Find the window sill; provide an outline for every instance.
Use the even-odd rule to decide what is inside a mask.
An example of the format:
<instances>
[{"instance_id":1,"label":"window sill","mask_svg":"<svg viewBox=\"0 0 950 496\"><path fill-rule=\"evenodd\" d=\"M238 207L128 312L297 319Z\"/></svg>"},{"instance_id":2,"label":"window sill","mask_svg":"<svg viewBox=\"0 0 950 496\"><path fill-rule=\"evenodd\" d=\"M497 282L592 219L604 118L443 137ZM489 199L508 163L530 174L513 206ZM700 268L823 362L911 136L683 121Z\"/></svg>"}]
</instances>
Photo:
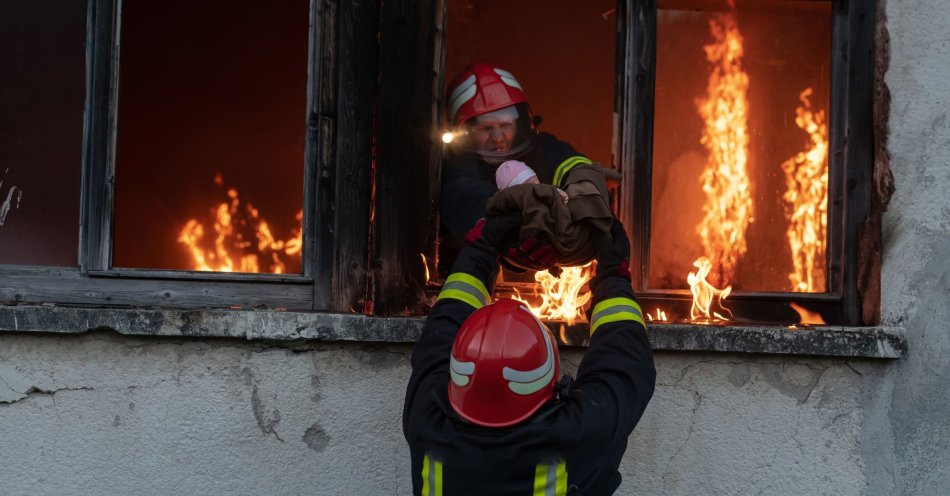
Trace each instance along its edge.
<instances>
[{"instance_id":1,"label":"window sill","mask_svg":"<svg viewBox=\"0 0 950 496\"><path fill-rule=\"evenodd\" d=\"M362 315L284 311L91 308L74 307L21 305L17 306L0 306L0 332L36 332L77 334L97 330L109 330L125 335L191 337L224 337L283 341L304 340L412 343L421 333L425 319L373 317ZM882 358L894 359L906 357L907 347L904 329L895 327L807 327L795 329L761 326L704 326L685 324L650 324L649 331L654 350L753 353ZM571 346L587 346L587 324L569 326L553 323L551 327L562 343Z\"/></svg>"}]
</instances>

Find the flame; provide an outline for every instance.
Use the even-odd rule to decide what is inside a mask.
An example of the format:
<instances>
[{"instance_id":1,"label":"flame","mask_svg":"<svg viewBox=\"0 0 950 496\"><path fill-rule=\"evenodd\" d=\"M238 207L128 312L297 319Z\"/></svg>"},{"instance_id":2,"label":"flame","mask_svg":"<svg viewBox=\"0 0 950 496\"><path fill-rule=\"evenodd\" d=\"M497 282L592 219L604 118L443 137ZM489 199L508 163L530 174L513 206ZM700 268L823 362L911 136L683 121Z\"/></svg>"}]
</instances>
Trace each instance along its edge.
<instances>
[{"instance_id":1,"label":"flame","mask_svg":"<svg viewBox=\"0 0 950 496\"><path fill-rule=\"evenodd\" d=\"M809 310L793 302L789 306L798 313L800 319L798 323L805 324L825 325L826 323L820 314Z\"/></svg>"},{"instance_id":2,"label":"flame","mask_svg":"<svg viewBox=\"0 0 950 496\"><path fill-rule=\"evenodd\" d=\"M649 321L669 322L666 312L659 308L655 308L656 316L648 312L647 317Z\"/></svg>"},{"instance_id":3,"label":"flame","mask_svg":"<svg viewBox=\"0 0 950 496\"><path fill-rule=\"evenodd\" d=\"M708 61L715 64L709 78L706 99L697 100L698 111L705 123L701 142L709 152L706 166L700 178L706 197L703 221L696 227L703 245L705 257L719 264L719 272L714 275L714 281L724 285L732 282L737 261L747 251L745 233L751 220L752 202L747 166L749 141L748 128L748 100L746 94L749 84L748 74L742 70L743 40L736 21L734 4L730 1L731 12L719 15L709 23L715 42L704 47Z\"/></svg>"},{"instance_id":4,"label":"flame","mask_svg":"<svg viewBox=\"0 0 950 496\"><path fill-rule=\"evenodd\" d=\"M719 290L705 280L711 269L712 265L709 259L705 257L701 257L692 264L698 269L696 273L690 272L687 278L693 297L693 302L690 311L690 318L694 321L700 320L711 321L721 320L722 321L729 320L732 316L731 312L722 305L722 301L731 293L731 285ZM714 303L722 313L712 309Z\"/></svg>"},{"instance_id":5,"label":"flame","mask_svg":"<svg viewBox=\"0 0 950 496\"><path fill-rule=\"evenodd\" d=\"M809 135L808 149L785 161L781 166L786 176L787 190L783 197L786 202L786 214L790 221L787 233L792 255L794 271L788 275L794 292L820 292L825 290L825 278L824 263L826 244L828 189L828 131L823 111L811 112L809 97L812 93L812 88L806 88L799 97L802 104L796 108L796 125Z\"/></svg>"},{"instance_id":6,"label":"flame","mask_svg":"<svg viewBox=\"0 0 950 496\"><path fill-rule=\"evenodd\" d=\"M286 241L275 238L267 221L262 218L258 209L248 202L242 210L238 191L231 187L227 192L228 200L219 204L214 209L214 218L213 227L216 234L211 248L204 242L205 228L196 218L188 219L180 231L176 242L184 244L192 259L192 269L197 271L238 272L256 273L261 271L262 264L266 264L266 270L272 273L284 273L287 267L281 255L300 257L302 243L302 224L293 230L291 237ZM223 178L218 173L214 180L215 184L223 185ZM298 223L302 223L302 209L295 217Z\"/></svg>"},{"instance_id":7,"label":"flame","mask_svg":"<svg viewBox=\"0 0 950 496\"><path fill-rule=\"evenodd\" d=\"M544 320L558 320L567 321L568 325L572 325L579 320L586 320L581 308L591 299L590 291L580 294L582 288L591 278L593 271L593 263L589 263L583 266L563 268L559 277L555 277L547 271L536 272L534 277L537 282L534 294L541 297L541 304L533 305L521 297L520 293L511 297L525 304L535 315Z\"/></svg>"},{"instance_id":8,"label":"flame","mask_svg":"<svg viewBox=\"0 0 950 496\"><path fill-rule=\"evenodd\" d=\"M428 283L430 279L430 274L428 266L426 256L422 253L420 253L421 258L424 269L425 277L425 283Z\"/></svg>"}]
</instances>

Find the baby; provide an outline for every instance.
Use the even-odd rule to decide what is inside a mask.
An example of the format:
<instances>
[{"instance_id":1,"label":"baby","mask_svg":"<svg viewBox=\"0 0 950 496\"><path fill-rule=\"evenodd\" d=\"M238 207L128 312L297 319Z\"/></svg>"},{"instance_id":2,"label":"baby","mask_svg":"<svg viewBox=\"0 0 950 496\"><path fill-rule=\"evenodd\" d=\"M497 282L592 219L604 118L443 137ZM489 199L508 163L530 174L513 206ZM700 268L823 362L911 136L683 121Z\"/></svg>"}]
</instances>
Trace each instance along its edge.
<instances>
[{"instance_id":1,"label":"baby","mask_svg":"<svg viewBox=\"0 0 950 496\"><path fill-rule=\"evenodd\" d=\"M516 160L510 160L501 164L496 171L495 175L497 188L501 191L511 186L522 184L540 184L538 177L532 169L524 163ZM557 187L557 191L560 196L563 203L567 204L569 200L569 195L564 191Z\"/></svg>"}]
</instances>

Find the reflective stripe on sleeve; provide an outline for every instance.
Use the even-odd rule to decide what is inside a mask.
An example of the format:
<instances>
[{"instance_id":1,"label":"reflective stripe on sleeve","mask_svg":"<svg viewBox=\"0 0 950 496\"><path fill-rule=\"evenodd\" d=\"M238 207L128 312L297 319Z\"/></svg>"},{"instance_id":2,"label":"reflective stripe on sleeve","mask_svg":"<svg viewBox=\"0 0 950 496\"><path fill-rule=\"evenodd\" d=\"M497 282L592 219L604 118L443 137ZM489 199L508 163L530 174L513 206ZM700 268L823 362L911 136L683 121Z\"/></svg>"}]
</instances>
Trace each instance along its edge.
<instances>
[{"instance_id":1,"label":"reflective stripe on sleeve","mask_svg":"<svg viewBox=\"0 0 950 496\"><path fill-rule=\"evenodd\" d=\"M442 485L442 472L443 468L441 462L433 460L426 454L423 461L422 476L423 485L421 495L424 496L443 496Z\"/></svg>"},{"instance_id":2,"label":"reflective stripe on sleeve","mask_svg":"<svg viewBox=\"0 0 950 496\"><path fill-rule=\"evenodd\" d=\"M536 467L533 496L564 496L567 492L567 474L565 462L562 460L558 462L547 464L538 464Z\"/></svg>"},{"instance_id":3,"label":"reflective stripe on sleeve","mask_svg":"<svg viewBox=\"0 0 950 496\"><path fill-rule=\"evenodd\" d=\"M591 160L583 156L572 156L561 163L557 168L555 172L553 183L554 186L559 187L569 171L578 164L592 164Z\"/></svg>"},{"instance_id":4,"label":"reflective stripe on sleeve","mask_svg":"<svg viewBox=\"0 0 950 496\"><path fill-rule=\"evenodd\" d=\"M446 298L450 298L460 300L472 306L476 309L483 307L489 301L489 294L484 284L480 280L475 277L465 273L458 272L450 275L447 279L438 297L437 301Z\"/></svg>"},{"instance_id":5,"label":"reflective stripe on sleeve","mask_svg":"<svg viewBox=\"0 0 950 496\"><path fill-rule=\"evenodd\" d=\"M601 325L613 322L624 321L635 321L645 326L640 307L635 301L629 298L621 297L617 297L604 300L595 305L592 314L590 329L592 335L597 329Z\"/></svg>"}]
</instances>

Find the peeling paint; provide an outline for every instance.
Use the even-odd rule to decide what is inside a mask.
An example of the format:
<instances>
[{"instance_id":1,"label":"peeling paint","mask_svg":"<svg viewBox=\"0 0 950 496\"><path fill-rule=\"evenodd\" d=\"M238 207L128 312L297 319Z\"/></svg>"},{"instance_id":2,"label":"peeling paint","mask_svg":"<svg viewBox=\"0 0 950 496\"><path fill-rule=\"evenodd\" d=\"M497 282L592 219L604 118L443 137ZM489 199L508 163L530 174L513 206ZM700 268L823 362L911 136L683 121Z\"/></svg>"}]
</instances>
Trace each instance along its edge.
<instances>
[{"instance_id":1,"label":"peeling paint","mask_svg":"<svg viewBox=\"0 0 950 496\"><path fill-rule=\"evenodd\" d=\"M322 396L320 392L321 386L321 382L319 376L314 373L311 377L311 386L313 390L313 393L310 397L311 402L317 403L321 400Z\"/></svg>"},{"instance_id":2,"label":"peeling paint","mask_svg":"<svg viewBox=\"0 0 950 496\"><path fill-rule=\"evenodd\" d=\"M253 414L258 426L263 434L272 434L278 441L285 442L278 433L276 429L281 420L280 412L275 406L270 413L265 411L265 407L260 398L258 386L250 370L246 367L244 370L246 380L250 381L252 389L251 398L251 405Z\"/></svg>"},{"instance_id":3,"label":"peeling paint","mask_svg":"<svg viewBox=\"0 0 950 496\"><path fill-rule=\"evenodd\" d=\"M302 441L312 450L318 452L323 452L328 446L330 441L330 437L320 425L315 422L311 427L306 430L302 437Z\"/></svg>"},{"instance_id":4,"label":"peeling paint","mask_svg":"<svg viewBox=\"0 0 950 496\"><path fill-rule=\"evenodd\" d=\"M741 363L733 366L728 378L731 384L736 387L742 387L750 380L751 374L751 366L747 363Z\"/></svg>"},{"instance_id":5,"label":"peeling paint","mask_svg":"<svg viewBox=\"0 0 950 496\"><path fill-rule=\"evenodd\" d=\"M0 227L3 226L7 216L13 208L19 209L23 194L23 190L14 184L9 189L3 202L0 206ZM0 190L2 192L3 180L0 180ZM6 168L5 174L9 172L9 168ZM14 202L14 196L16 201Z\"/></svg>"}]
</instances>

